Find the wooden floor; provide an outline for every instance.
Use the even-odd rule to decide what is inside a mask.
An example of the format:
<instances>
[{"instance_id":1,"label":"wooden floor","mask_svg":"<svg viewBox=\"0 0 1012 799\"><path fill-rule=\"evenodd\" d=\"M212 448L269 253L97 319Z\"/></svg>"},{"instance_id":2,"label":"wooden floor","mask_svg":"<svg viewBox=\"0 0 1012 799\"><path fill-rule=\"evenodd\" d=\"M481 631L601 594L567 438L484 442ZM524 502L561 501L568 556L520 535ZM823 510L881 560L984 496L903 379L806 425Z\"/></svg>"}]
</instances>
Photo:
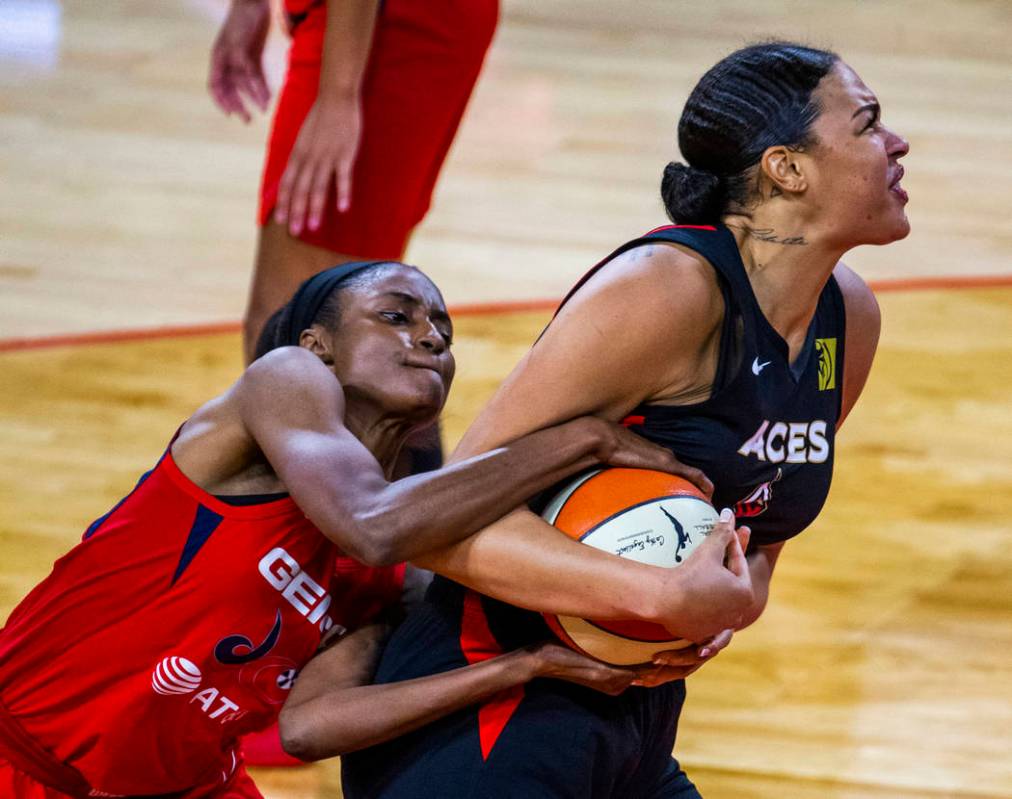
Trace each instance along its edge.
<instances>
[{"instance_id":1,"label":"wooden floor","mask_svg":"<svg viewBox=\"0 0 1012 799\"><path fill-rule=\"evenodd\" d=\"M99 345L3 351L4 339L235 321L240 314L253 247L252 217L266 123L244 127L217 115L203 91L207 53L224 0L4 0L0 5L0 573L0 613L6 613L95 519L130 488L187 414L234 379L239 365L236 335L160 338ZM1012 413L1012 287L883 292L884 342L866 394L841 436L834 492L816 525L784 551L765 618L691 681L677 751L708 799L911 799L1012 797L1012 489ZM1003 0L747 1L504 0L504 20L429 217L413 240L409 258L435 275L452 305L557 296L591 263L627 237L663 221L655 188L662 165L673 156L676 115L694 79L720 55L764 34L798 37L838 49L880 95L886 119L912 141L906 174L914 234L899 245L855 252L849 261L871 279L896 282L987 275L1012 283L1012 5ZM500 313L459 319L459 379L445 420L451 444L545 321L542 313ZM339 797L338 764L256 775L268 799ZM275 86L284 46L276 36L268 53Z\"/></svg>"},{"instance_id":2,"label":"wooden floor","mask_svg":"<svg viewBox=\"0 0 1012 799\"><path fill-rule=\"evenodd\" d=\"M836 480L827 508L812 529L787 546L777 572L771 606L758 625L740 634L730 649L689 681L690 693L677 750L707 797L894 799L1012 796L1012 553L1007 508L1012 507L1012 465L1005 447L1012 438L1007 386L1012 385L1012 288L883 294L884 342L865 397L841 435ZM0 541L5 558L0 575L0 605L8 609L46 572L52 560L73 544L87 524L113 504L156 459L181 418L233 380L237 336L219 335L2 354L0 366L7 388L0 400ZM445 419L451 444L543 324L545 315L526 313L461 318L458 323L459 378ZM299 799L337 796L336 763L310 769L260 775L268 797Z\"/></svg>"},{"instance_id":3,"label":"wooden floor","mask_svg":"<svg viewBox=\"0 0 1012 799\"><path fill-rule=\"evenodd\" d=\"M888 248L864 248L849 259L868 277L1008 273L1012 238L1012 89L1012 3L1002 0L736 0L502 0L505 16L429 215L412 242L408 257L432 273L452 304L560 295L586 267L621 242L664 221L658 195L661 170L677 154L674 135L678 114L693 83L718 58L749 40L764 36L794 37L837 48L880 96L885 121L912 140L904 179L915 236ZM226 0L1 0L0 23L0 338L113 328L236 320L241 313L254 248L253 219L267 123L261 119L249 127L220 115L204 91L208 51ZM269 48L272 84L278 86L284 44L276 34Z\"/></svg>"}]
</instances>

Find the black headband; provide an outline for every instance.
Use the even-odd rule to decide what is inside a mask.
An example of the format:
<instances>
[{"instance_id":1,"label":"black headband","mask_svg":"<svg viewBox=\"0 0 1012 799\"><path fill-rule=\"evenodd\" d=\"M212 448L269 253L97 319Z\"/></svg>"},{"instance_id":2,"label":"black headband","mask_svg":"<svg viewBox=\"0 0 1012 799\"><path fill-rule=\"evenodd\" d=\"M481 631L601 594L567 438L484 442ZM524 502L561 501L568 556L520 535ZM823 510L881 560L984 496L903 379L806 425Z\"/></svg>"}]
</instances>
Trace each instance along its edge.
<instances>
[{"instance_id":1,"label":"black headband","mask_svg":"<svg viewBox=\"0 0 1012 799\"><path fill-rule=\"evenodd\" d=\"M298 346L301 333L312 325L322 307L338 285L352 275L363 270L389 261L360 261L345 263L322 271L302 283L291 300L291 311L287 318L287 323L280 332L279 341L281 345Z\"/></svg>"}]
</instances>

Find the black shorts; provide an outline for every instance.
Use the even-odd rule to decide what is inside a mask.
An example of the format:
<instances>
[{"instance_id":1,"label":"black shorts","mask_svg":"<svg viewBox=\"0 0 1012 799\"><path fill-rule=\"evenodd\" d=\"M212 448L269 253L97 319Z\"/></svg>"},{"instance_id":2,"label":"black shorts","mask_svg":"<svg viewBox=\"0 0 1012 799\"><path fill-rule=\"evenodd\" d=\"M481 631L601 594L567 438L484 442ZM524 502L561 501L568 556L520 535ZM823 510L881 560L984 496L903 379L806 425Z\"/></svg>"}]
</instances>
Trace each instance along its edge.
<instances>
[{"instance_id":1,"label":"black shorts","mask_svg":"<svg viewBox=\"0 0 1012 799\"><path fill-rule=\"evenodd\" d=\"M561 681L535 680L386 744L344 756L342 770L346 799L700 799L697 791L671 755L686 687L681 680L655 689L631 688L617 698ZM447 601L445 590L439 602L428 601L414 610L386 647L377 675L377 682L391 682L441 672L468 664L468 647L463 592ZM471 607L478 607L476 595L471 595ZM485 629L497 629L493 618Z\"/></svg>"}]
</instances>

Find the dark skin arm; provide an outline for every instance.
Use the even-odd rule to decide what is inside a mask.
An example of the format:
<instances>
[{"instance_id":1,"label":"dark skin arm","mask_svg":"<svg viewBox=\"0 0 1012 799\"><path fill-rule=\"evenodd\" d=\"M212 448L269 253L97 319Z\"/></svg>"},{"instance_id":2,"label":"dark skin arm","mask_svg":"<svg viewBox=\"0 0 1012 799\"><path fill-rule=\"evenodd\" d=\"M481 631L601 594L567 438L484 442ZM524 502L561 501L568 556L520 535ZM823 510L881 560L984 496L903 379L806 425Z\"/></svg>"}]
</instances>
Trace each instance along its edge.
<instances>
[{"instance_id":1,"label":"dark skin arm","mask_svg":"<svg viewBox=\"0 0 1012 799\"><path fill-rule=\"evenodd\" d=\"M546 643L521 649L479 663L431 676L389 684L370 685L387 630L379 624L353 632L316 657L302 671L280 715L280 729L284 751L305 761L319 760L385 742L480 701L500 691L538 677L565 679L617 696L637 676L635 671L606 666L555 644Z\"/></svg>"},{"instance_id":2,"label":"dark skin arm","mask_svg":"<svg viewBox=\"0 0 1012 799\"><path fill-rule=\"evenodd\" d=\"M369 565L385 565L409 559L460 540L509 511L535 493L584 468L605 463L675 471L679 466L669 453L645 443L620 428L595 419L578 419L526 436L441 470L390 482L373 454L344 425L344 393L334 374L310 351L293 347L276 350L253 364L228 394L197 412L172 448L179 467L195 482L213 492L230 475L247 468L260 454L311 521L349 555Z\"/></svg>"}]
</instances>

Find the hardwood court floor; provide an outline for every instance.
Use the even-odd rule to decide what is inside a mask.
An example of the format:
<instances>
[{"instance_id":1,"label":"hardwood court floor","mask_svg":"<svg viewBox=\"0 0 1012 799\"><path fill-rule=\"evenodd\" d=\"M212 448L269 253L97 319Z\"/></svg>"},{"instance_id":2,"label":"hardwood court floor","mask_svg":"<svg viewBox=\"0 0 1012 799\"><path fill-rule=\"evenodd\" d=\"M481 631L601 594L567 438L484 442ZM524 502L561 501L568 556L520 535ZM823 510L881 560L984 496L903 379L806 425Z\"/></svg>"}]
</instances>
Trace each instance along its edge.
<instances>
[{"instance_id":1,"label":"hardwood court floor","mask_svg":"<svg viewBox=\"0 0 1012 799\"><path fill-rule=\"evenodd\" d=\"M442 177L431 212L414 237L406 257L429 271L452 303L561 296L581 272L613 247L664 221L657 190L663 165L676 157L675 129L680 110L695 80L719 58L750 40L779 36L835 48L854 66L882 101L884 120L912 141L904 178L915 235L888 248L861 248L848 259L869 278L959 274L1007 274L1012 249L1011 4L1005 0L556 0L503 0L502 24ZM208 53L228 0L1 0L0 22L0 338L144 326L232 321L240 317L255 246L254 213L268 119L246 126L217 112L205 90ZM269 80L277 92L284 56L284 37L275 31L269 44Z\"/></svg>"},{"instance_id":2,"label":"hardwood court floor","mask_svg":"<svg viewBox=\"0 0 1012 799\"><path fill-rule=\"evenodd\" d=\"M777 571L770 608L759 623L738 635L731 648L691 680L677 750L707 799L995 799L1012 796L1012 559L1007 508L1012 507L1012 466L1007 449L1012 433L1006 388L1012 384L1012 287L883 294L884 332L880 354L864 397L841 435L836 480L827 507L814 527L787 547ZM0 609L4 614L76 540L89 522L107 510L157 458L181 419L235 378L238 343L234 334L4 353L0 359L6 389L0 397ZM520 313L461 318L458 322L459 375L446 416L446 436L452 443L545 321L545 314ZM269 799L320 799L339 796L339 766L333 762L295 771L258 770L256 777Z\"/></svg>"}]
</instances>

